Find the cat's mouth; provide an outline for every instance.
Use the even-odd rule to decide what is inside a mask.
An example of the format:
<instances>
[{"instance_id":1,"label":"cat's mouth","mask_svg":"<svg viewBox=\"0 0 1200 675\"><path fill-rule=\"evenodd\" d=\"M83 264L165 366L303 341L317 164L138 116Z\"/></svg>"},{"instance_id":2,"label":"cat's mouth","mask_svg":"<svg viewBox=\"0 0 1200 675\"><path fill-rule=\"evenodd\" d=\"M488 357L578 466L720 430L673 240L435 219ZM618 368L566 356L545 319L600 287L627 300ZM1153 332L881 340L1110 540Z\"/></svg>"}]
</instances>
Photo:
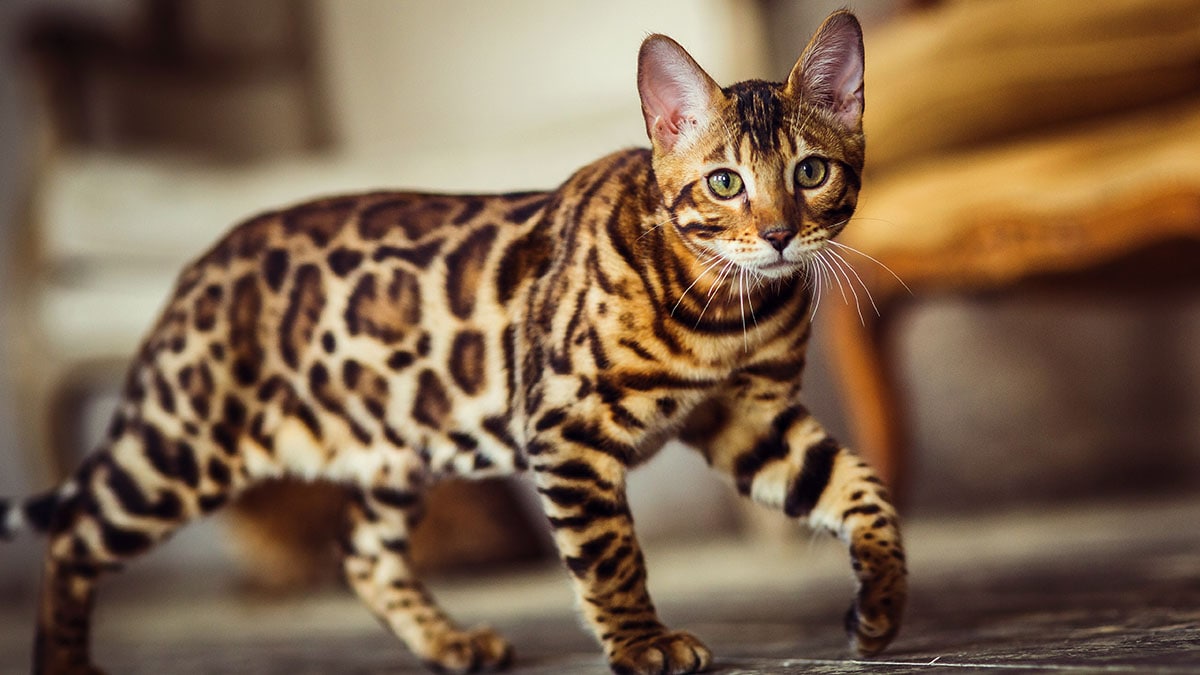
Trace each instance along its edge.
<instances>
[{"instance_id":1,"label":"cat's mouth","mask_svg":"<svg viewBox=\"0 0 1200 675\"><path fill-rule=\"evenodd\" d=\"M799 248L794 247L781 252L769 259L755 261L750 267L757 273L774 278L780 278L792 276L800 273L811 264L813 259L819 257L823 246Z\"/></svg>"}]
</instances>

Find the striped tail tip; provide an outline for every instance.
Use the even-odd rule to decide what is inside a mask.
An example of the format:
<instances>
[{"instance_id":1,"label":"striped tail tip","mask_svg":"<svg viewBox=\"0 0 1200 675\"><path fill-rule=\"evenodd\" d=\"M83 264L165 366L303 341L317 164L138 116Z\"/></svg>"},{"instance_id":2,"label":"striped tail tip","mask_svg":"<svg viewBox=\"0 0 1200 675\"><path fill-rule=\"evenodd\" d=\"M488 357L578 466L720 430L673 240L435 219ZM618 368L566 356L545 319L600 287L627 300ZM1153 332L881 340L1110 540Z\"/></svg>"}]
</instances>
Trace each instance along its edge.
<instances>
[{"instance_id":1,"label":"striped tail tip","mask_svg":"<svg viewBox=\"0 0 1200 675\"><path fill-rule=\"evenodd\" d=\"M59 505L63 498L62 492L51 491L27 500L0 499L0 541L12 539L21 532L30 529L43 534L49 530L58 510Z\"/></svg>"}]
</instances>

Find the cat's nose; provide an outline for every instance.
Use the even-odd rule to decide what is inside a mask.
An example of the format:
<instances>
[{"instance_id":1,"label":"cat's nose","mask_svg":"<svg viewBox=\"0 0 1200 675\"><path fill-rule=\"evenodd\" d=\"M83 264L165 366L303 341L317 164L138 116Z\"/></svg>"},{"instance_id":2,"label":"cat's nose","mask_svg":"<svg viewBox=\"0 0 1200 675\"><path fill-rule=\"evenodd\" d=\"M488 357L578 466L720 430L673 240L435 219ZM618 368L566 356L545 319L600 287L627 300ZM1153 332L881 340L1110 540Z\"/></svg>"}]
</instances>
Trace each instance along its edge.
<instances>
[{"instance_id":1,"label":"cat's nose","mask_svg":"<svg viewBox=\"0 0 1200 675\"><path fill-rule=\"evenodd\" d=\"M782 227L775 227L761 233L761 237L767 241L778 251L782 252L787 246L795 235L796 231L792 228Z\"/></svg>"}]
</instances>

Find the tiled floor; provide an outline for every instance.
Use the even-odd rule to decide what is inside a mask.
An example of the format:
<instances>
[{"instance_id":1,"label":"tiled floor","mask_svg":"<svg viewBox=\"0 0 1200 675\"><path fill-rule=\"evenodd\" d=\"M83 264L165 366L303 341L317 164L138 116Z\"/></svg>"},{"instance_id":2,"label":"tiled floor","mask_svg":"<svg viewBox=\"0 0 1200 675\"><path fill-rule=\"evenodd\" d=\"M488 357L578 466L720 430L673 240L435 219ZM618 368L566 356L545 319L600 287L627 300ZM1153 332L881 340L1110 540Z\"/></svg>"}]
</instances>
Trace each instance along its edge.
<instances>
[{"instance_id":1,"label":"tiled floor","mask_svg":"<svg viewBox=\"0 0 1200 675\"><path fill-rule=\"evenodd\" d=\"M1089 504L1048 511L912 522L907 531L913 585L907 624L893 647L880 658L860 661L849 656L839 623L852 589L842 551L824 537L777 546L721 541L686 547L670 546L648 550L652 589L665 620L701 635L718 655L714 673L882 673L1057 672L1200 673L1200 500L1145 504ZM332 591L296 601L255 601L203 579L115 579L102 599L96 638L96 657L112 674L209 673L424 673L348 594ZM550 568L434 584L445 605L465 623L487 622L503 631L517 646L516 674L561 675L607 672L597 648L575 619L564 573ZM0 607L0 673L26 673L32 606L22 601Z\"/></svg>"}]
</instances>

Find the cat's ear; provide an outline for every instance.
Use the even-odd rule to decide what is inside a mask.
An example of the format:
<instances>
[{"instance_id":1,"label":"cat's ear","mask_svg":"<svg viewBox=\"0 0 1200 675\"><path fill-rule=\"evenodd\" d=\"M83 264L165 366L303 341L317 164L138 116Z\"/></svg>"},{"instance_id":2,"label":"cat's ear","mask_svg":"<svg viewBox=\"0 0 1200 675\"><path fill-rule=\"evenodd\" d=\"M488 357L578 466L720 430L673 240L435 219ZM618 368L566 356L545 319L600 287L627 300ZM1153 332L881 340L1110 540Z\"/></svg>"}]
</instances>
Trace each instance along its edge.
<instances>
[{"instance_id":1,"label":"cat's ear","mask_svg":"<svg viewBox=\"0 0 1200 675\"><path fill-rule=\"evenodd\" d=\"M830 15L812 38L789 76L786 87L786 93L830 110L845 127L852 129L860 128L864 105L863 84L864 62L862 33L860 24L851 12L843 10Z\"/></svg>"},{"instance_id":2,"label":"cat's ear","mask_svg":"<svg viewBox=\"0 0 1200 675\"><path fill-rule=\"evenodd\" d=\"M638 67L638 86L647 132L656 149L668 151L706 126L710 119L716 102L722 95L720 88L683 48L671 38L656 34L645 39L639 52Z\"/></svg>"}]
</instances>

